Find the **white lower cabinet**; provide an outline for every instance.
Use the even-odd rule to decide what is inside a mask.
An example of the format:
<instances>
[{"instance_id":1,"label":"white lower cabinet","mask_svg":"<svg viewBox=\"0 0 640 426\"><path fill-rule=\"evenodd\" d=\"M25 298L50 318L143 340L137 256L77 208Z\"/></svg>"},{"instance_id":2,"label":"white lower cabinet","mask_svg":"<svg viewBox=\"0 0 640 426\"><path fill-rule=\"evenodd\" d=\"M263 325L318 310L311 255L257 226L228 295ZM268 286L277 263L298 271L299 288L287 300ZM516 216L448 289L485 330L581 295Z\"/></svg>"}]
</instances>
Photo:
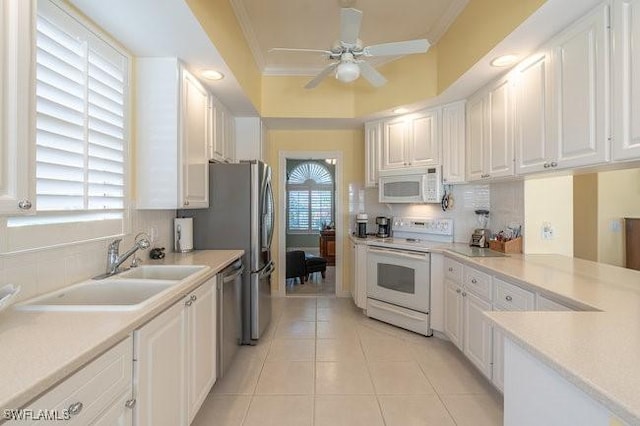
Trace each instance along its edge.
<instances>
[{"instance_id":1,"label":"white lower cabinet","mask_svg":"<svg viewBox=\"0 0 640 426\"><path fill-rule=\"evenodd\" d=\"M63 424L83 426L89 424L112 425L130 425L132 416L130 399L132 394L132 366L133 340L130 336L126 339L48 391L24 409L37 413L43 410L54 410L61 417L68 416L68 420ZM35 425L61 423L58 421L33 420L7 422L7 425Z\"/></svg>"},{"instance_id":2,"label":"white lower cabinet","mask_svg":"<svg viewBox=\"0 0 640 426\"><path fill-rule=\"evenodd\" d=\"M462 320L463 310L462 298L461 294L462 290L461 285L449 279L445 279L444 294L445 311L444 324L444 331L447 336L458 348L463 349L463 324Z\"/></svg>"},{"instance_id":3,"label":"white lower cabinet","mask_svg":"<svg viewBox=\"0 0 640 426\"><path fill-rule=\"evenodd\" d=\"M366 244L361 244L351 243L351 262L352 268L351 281L351 295L356 306L362 309L366 309L367 305L366 282L366 266L367 262L366 258L367 248Z\"/></svg>"},{"instance_id":4,"label":"white lower cabinet","mask_svg":"<svg viewBox=\"0 0 640 426\"><path fill-rule=\"evenodd\" d=\"M491 304L470 292L462 292L464 299L464 353L486 377L491 378L492 372L492 327L482 313L493 310Z\"/></svg>"},{"instance_id":5,"label":"white lower cabinet","mask_svg":"<svg viewBox=\"0 0 640 426\"><path fill-rule=\"evenodd\" d=\"M135 332L134 335L136 344L134 369L135 385L134 393L137 401L135 408L135 426L177 426L190 424L216 379L215 325L216 307L215 277L214 277Z\"/></svg>"}]
</instances>

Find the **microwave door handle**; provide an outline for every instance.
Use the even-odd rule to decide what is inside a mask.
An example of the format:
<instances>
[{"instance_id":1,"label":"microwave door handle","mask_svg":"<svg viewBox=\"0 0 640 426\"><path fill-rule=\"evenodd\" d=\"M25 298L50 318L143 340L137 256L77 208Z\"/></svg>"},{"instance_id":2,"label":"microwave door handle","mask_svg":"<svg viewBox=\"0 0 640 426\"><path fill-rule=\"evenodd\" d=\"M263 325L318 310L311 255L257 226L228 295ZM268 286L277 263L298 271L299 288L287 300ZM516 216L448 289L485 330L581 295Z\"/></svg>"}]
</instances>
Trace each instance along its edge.
<instances>
[{"instance_id":1,"label":"microwave door handle","mask_svg":"<svg viewBox=\"0 0 640 426\"><path fill-rule=\"evenodd\" d=\"M373 248L369 248L369 252L375 253L395 256L397 257L414 259L421 260L426 260L428 253L411 253L400 251L385 249Z\"/></svg>"}]
</instances>

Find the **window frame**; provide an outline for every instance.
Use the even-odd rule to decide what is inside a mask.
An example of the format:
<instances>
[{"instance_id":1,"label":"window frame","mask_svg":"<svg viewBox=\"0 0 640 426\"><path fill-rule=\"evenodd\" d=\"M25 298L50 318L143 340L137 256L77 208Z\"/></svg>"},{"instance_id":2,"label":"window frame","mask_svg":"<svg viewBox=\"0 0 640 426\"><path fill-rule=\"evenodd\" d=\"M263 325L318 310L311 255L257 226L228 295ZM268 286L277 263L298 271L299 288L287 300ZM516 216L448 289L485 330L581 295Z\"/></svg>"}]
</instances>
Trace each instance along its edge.
<instances>
[{"instance_id":1,"label":"window frame","mask_svg":"<svg viewBox=\"0 0 640 426\"><path fill-rule=\"evenodd\" d=\"M304 235L311 235L319 233L322 229L315 229L312 227L313 223L313 214L312 191L329 191L331 194L330 222L335 222L335 177L331 170L322 164L320 164L316 161L309 161L298 164L293 170L304 165L312 163L324 167L331 177L332 183L325 183L321 184L317 183L312 179L308 179L303 183L289 183L287 178L286 191L286 232L289 234ZM305 230L298 228L292 229L290 226L290 210L289 205L291 192L306 192L308 199L308 214L309 220L308 228Z\"/></svg>"},{"instance_id":2,"label":"window frame","mask_svg":"<svg viewBox=\"0 0 640 426\"><path fill-rule=\"evenodd\" d=\"M122 209L50 211L38 211L37 205L26 215L0 217L0 253L12 253L45 249L57 246L71 245L86 242L110 239L130 233L133 203L131 199L133 136L132 116L133 110L133 87L135 83L133 79L134 56L120 43L68 4L61 0L37 0L37 6L33 13L33 25L34 39L32 43L32 62L35 70L36 63L35 28L38 13L43 9L52 8L53 13L62 13L63 18L75 21L87 31L87 37L94 37L122 56L126 60L125 73L126 83L124 87L123 104L123 205ZM35 102L30 112L33 134L31 142L34 154L28 166L33 170L31 179L35 179L36 169L36 137L35 133L36 119ZM35 89L36 75L34 70L31 83ZM63 239L53 240L50 235L64 236ZM108 218L113 213L120 215L118 219ZM95 229L87 230L88 226ZM28 239L28 244L23 243Z\"/></svg>"}]
</instances>

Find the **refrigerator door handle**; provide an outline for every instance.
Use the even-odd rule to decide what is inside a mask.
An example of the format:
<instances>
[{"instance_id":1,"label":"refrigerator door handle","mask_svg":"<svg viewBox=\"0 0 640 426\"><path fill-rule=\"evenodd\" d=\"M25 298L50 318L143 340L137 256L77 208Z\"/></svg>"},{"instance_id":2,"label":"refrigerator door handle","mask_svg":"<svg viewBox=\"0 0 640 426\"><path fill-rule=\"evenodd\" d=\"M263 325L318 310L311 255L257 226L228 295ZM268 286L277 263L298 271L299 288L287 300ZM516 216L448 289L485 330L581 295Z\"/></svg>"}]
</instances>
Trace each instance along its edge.
<instances>
[{"instance_id":1,"label":"refrigerator door handle","mask_svg":"<svg viewBox=\"0 0 640 426\"><path fill-rule=\"evenodd\" d=\"M275 268L275 263L271 260L268 265L263 268L259 273L258 277L261 279L265 278L269 276L274 272Z\"/></svg>"}]
</instances>

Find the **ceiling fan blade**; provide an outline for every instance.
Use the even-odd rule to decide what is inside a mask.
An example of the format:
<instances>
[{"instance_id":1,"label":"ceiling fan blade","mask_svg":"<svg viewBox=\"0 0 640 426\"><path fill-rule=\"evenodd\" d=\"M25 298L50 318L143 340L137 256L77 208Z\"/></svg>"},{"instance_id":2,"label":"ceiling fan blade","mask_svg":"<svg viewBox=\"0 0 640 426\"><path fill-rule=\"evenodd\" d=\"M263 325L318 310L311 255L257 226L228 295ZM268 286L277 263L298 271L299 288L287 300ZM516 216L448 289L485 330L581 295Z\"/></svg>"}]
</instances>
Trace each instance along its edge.
<instances>
[{"instance_id":1,"label":"ceiling fan blade","mask_svg":"<svg viewBox=\"0 0 640 426\"><path fill-rule=\"evenodd\" d=\"M376 45L368 46L363 49L364 53L364 56L390 56L414 54L427 52L430 46L430 42L425 39L416 39L418 40L413 40L380 44Z\"/></svg>"},{"instance_id":2,"label":"ceiling fan blade","mask_svg":"<svg viewBox=\"0 0 640 426\"><path fill-rule=\"evenodd\" d=\"M336 62L331 64L326 67L313 79L305 85L305 89L312 89L318 86L320 82L332 73L339 64L341 62Z\"/></svg>"},{"instance_id":3,"label":"ceiling fan blade","mask_svg":"<svg viewBox=\"0 0 640 426\"><path fill-rule=\"evenodd\" d=\"M351 45L356 45L360 30L362 18L362 12L353 8L341 8L341 41L346 44Z\"/></svg>"},{"instance_id":4,"label":"ceiling fan blade","mask_svg":"<svg viewBox=\"0 0 640 426\"><path fill-rule=\"evenodd\" d=\"M332 52L328 50L315 49L295 48L272 48L268 50L269 53L276 52L304 52L315 53L332 54Z\"/></svg>"},{"instance_id":5,"label":"ceiling fan blade","mask_svg":"<svg viewBox=\"0 0 640 426\"><path fill-rule=\"evenodd\" d=\"M357 63L360 68L361 76L365 78L369 83L376 87L380 87L387 83L387 79L372 66L368 62L362 61Z\"/></svg>"}]
</instances>

